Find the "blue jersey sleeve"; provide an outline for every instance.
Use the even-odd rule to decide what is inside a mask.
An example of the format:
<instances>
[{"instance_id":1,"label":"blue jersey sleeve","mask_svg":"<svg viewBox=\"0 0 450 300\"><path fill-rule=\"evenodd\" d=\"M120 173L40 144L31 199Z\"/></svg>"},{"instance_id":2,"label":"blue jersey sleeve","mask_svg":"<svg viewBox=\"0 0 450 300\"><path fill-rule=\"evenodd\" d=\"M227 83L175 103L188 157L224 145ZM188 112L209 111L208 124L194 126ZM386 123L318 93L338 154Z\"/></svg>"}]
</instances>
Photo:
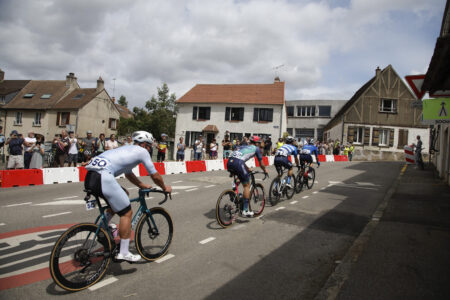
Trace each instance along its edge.
<instances>
[{"instance_id":1,"label":"blue jersey sleeve","mask_svg":"<svg viewBox=\"0 0 450 300\"><path fill-rule=\"evenodd\" d=\"M262 155L259 147L256 147L255 154L255 155L260 163L262 160Z\"/></svg>"}]
</instances>

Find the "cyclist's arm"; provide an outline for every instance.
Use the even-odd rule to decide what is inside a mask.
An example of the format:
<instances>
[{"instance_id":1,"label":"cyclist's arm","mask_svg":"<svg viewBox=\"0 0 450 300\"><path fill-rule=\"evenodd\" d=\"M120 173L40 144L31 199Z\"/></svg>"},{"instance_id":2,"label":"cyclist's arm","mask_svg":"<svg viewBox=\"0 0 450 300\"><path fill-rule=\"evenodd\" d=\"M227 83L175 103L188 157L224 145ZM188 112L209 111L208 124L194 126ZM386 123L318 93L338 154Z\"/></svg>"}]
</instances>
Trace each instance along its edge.
<instances>
[{"instance_id":1,"label":"cyclist's arm","mask_svg":"<svg viewBox=\"0 0 450 300\"><path fill-rule=\"evenodd\" d=\"M165 184L160 174L158 173L153 173L155 174L151 174L150 176L155 184L159 186L163 190L166 192L171 193L172 189L171 186Z\"/></svg>"},{"instance_id":2,"label":"cyclist's arm","mask_svg":"<svg viewBox=\"0 0 450 300\"><path fill-rule=\"evenodd\" d=\"M138 179L134 173L127 173L129 174L125 174L125 177L132 183L141 189L147 188L151 188L151 185L145 184Z\"/></svg>"},{"instance_id":3,"label":"cyclist's arm","mask_svg":"<svg viewBox=\"0 0 450 300\"><path fill-rule=\"evenodd\" d=\"M316 162L319 167L320 165L320 164L318 156L318 151L316 150L314 150L313 153L314 154L316 158Z\"/></svg>"},{"instance_id":4,"label":"cyclist's arm","mask_svg":"<svg viewBox=\"0 0 450 300\"><path fill-rule=\"evenodd\" d=\"M256 148L255 155L259 162L260 167L264 172L265 173L267 174L268 173L263 162L263 160L261 152L259 148Z\"/></svg>"}]
</instances>

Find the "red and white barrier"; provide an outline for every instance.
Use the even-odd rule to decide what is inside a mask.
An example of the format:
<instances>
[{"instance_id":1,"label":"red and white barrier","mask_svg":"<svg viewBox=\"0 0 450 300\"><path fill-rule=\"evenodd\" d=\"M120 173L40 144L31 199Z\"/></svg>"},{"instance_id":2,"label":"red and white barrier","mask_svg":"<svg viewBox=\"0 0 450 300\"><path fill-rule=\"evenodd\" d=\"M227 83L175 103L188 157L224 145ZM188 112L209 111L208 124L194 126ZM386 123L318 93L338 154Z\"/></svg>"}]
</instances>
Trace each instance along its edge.
<instances>
[{"instance_id":1,"label":"red and white barrier","mask_svg":"<svg viewBox=\"0 0 450 300\"><path fill-rule=\"evenodd\" d=\"M415 157L413 149L413 147L406 145L404 147L405 155L405 159L408 165L409 164L415 164Z\"/></svg>"}]
</instances>

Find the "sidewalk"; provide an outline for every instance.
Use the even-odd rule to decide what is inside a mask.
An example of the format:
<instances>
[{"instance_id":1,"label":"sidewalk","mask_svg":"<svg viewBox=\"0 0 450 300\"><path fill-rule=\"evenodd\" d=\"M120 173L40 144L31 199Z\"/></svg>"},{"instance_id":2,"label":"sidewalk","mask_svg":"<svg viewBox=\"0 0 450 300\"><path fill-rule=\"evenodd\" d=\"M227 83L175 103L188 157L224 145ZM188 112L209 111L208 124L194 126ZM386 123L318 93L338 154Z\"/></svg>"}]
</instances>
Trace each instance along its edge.
<instances>
[{"instance_id":1,"label":"sidewalk","mask_svg":"<svg viewBox=\"0 0 450 300\"><path fill-rule=\"evenodd\" d=\"M336 299L450 299L450 187L433 177L433 171L429 165L424 171L416 169L412 165L408 165L404 173L398 180L381 218L373 229L362 250L352 261L345 281L337 295Z\"/></svg>"}]
</instances>

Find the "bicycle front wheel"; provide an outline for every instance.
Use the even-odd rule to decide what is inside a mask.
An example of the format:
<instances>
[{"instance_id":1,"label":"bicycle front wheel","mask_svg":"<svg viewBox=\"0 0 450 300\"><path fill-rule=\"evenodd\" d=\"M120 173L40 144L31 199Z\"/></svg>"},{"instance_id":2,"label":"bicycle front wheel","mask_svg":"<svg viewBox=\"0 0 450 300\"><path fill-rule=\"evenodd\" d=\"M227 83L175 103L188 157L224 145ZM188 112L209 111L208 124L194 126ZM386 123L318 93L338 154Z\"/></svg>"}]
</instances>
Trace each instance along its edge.
<instances>
[{"instance_id":1,"label":"bicycle front wheel","mask_svg":"<svg viewBox=\"0 0 450 300\"><path fill-rule=\"evenodd\" d=\"M278 203L280 199L282 194L282 190L281 177L277 176L272 182L270 186L269 193L269 202L270 202L272 206L274 206Z\"/></svg>"},{"instance_id":2,"label":"bicycle front wheel","mask_svg":"<svg viewBox=\"0 0 450 300\"><path fill-rule=\"evenodd\" d=\"M295 176L291 176L290 185L286 184L285 189L285 191L287 199L291 199L294 196L295 192L295 187L296 183ZM287 181L288 175L287 177L286 175L286 183Z\"/></svg>"},{"instance_id":3,"label":"bicycle front wheel","mask_svg":"<svg viewBox=\"0 0 450 300\"><path fill-rule=\"evenodd\" d=\"M265 205L265 199L264 188L262 184L258 183L256 183L253 188L251 192L251 194L249 202L249 206L252 211L253 211L255 217L259 215L263 212Z\"/></svg>"},{"instance_id":4,"label":"bicycle front wheel","mask_svg":"<svg viewBox=\"0 0 450 300\"><path fill-rule=\"evenodd\" d=\"M239 209L237 196L233 190L226 190L222 192L217 201L216 208L216 217L218 224L224 228L231 226L236 220Z\"/></svg>"},{"instance_id":5,"label":"bicycle front wheel","mask_svg":"<svg viewBox=\"0 0 450 300\"><path fill-rule=\"evenodd\" d=\"M315 180L315 169L311 167L310 168L308 172L307 179L306 177L307 181L307 185L308 189L311 189L314 184Z\"/></svg>"},{"instance_id":6,"label":"bicycle front wheel","mask_svg":"<svg viewBox=\"0 0 450 300\"><path fill-rule=\"evenodd\" d=\"M169 213L161 207L155 207L150 209L151 214L143 214L138 223L135 234L135 242L136 248L141 256L148 261L152 261L161 257L166 254L171 243L173 235L173 224Z\"/></svg>"},{"instance_id":7,"label":"bicycle front wheel","mask_svg":"<svg viewBox=\"0 0 450 300\"><path fill-rule=\"evenodd\" d=\"M77 291L85 289L96 283L103 277L108 266L111 260L112 243L108 233L102 228L97 225L89 223L74 225L61 235L53 247L50 258L50 263L49 267L51 276L56 284L62 288L69 291Z\"/></svg>"}]
</instances>

